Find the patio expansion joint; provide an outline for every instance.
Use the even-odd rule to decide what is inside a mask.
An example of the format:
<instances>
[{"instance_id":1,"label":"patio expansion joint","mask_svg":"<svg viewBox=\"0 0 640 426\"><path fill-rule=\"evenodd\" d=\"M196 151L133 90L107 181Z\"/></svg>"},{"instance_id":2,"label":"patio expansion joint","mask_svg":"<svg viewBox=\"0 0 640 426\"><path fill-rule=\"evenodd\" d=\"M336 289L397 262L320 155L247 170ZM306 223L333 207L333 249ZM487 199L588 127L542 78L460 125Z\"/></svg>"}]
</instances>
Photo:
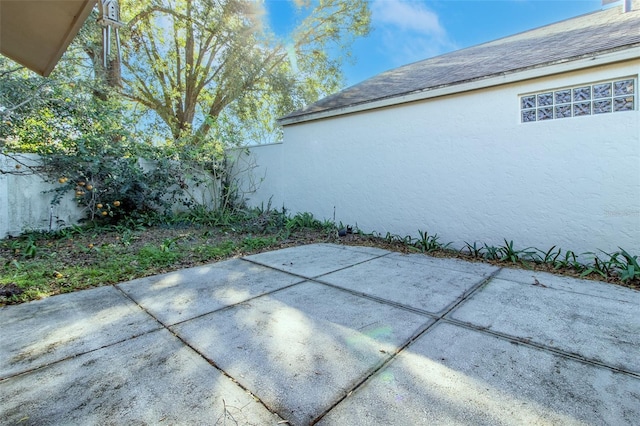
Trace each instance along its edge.
<instances>
[{"instance_id":1,"label":"patio expansion joint","mask_svg":"<svg viewBox=\"0 0 640 426\"><path fill-rule=\"evenodd\" d=\"M391 255L394 252L389 252L379 255L371 255L374 257L362 261L356 262L344 267L328 272L312 277L310 279L315 280L324 276L331 274L348 269L352 268L359 265L375 260Z\"/></svg>"},{"instance_id":2,"label":"patio expansion joint","mask_svg":"<svg viewBox=\"0 0 640 426\"><path fill-rule=\"evenodd\" d=\"M556 291L583 296L593 296L593 293L572 289L552 286L550 287L545 287L549 290ZM532 285L531 280L517 279L502 277L497 277L498 279L518 284L526 285L527 286ZM616 302L628 302L628 300L620 297L611 297L598 294L598 298L609 300ZM561 274L556 274L552 272L540 271L531 271L532 273L539 272L551 275L556 278L561 277L565 277ZM608 286L619 286L616 284L610 283L596 279L591 282L605 284ZM515 268L508 267L507 267L501 269L508 270ZM544 279L533 275L531 277L535 279L539 278ZM632 289L635 291L640 291L640 289ZM587 280L587 278L582 278L583 280ZM622 288L626 288L628 287L620 286Z\"/></svg>"},{"instance_id":3,"label":"patio expansion joint","mask_svg":"<svg viewBox=\"0 0 640 426\"><path fill-rule=\"evenodd\" d=\"M557 355L584 363L588 365L592 365L607 369L614 372L631 376L636 378L640 378L640 372L635 372L611 365L589 358L557 348L539 343L533 342L528 339L518 337L488 329L487 327L479 326L466 322L450 318L451 313L474 294L479 291L498 275L503 269L502 267L495 271L486 279L470 291L459 302L455 304L437 319L437 322L447 323L492 336L511 343L521 345L553 353Z\"/></svg>"},{"instance_id":4,"label":"patio expansion joint","mask_svg":"<svg viewBox=\"0 0 640 426\"><path fill-rule=\"evenodd\" d=\"M49 362L42 365L12 374L5 377L0 377L0 383L11 378L28 374L71 359L98 351L124 342L129 341L148 334L153 333L167 327L161 322L145 309L141 306L127 294L120 289L116 283L110 286L113 287L123 295L126 299L131 301L143 311L158 323L159 327L139 333L117 341L92 349L73 354L54 361Z\"/></svg>"},{"instance_id":5,"label":"patio expansion joint","mask_svg":"<svg viewBox=\"0 0 640 426\"><path fill-rule=\"evenodd\" d=\"M322 280L322 277L330 274L325 274L307 280L357 296L388 305L414 313L430 317L436 320L440 320L464 302L483 286L496 277L501 269L498 269L482 280L475 284L468 290L463 293L456 301L439 312L433 312L421 309L380 297L349 289Z\"/></svg>"},{"instance_id":6,"label":"patio expansion joint","mask_svg":"<svg viewBox=\"0 0 640 426\"><path fill-rule=\"evenodd\" d=\"M167 328L167 326L148 310L134 299L126 292L120 288L118 284L112 286L121 293L125 298L133 303L146 314L150 317L156 322L160 325L160 328ZM147 334L148 333L143 333L139 335ZM130 340L129 338L124 340ZM157 330L152 330L155 331ZM135 336L138 337L140 336Z\"/></svg>"},{"instance_id":7,"label":"patio expansion joint","mask_svg":"<svg viewBox=\"0 0 640 426\"><path fill-rule=\"evenodd\" d=\"M440 315L438 320L441 320L463 304L482 288L485 286L499 274L502 268L498 268L482 280L463 293L461 297L454 303L444 310L444 312Z\"/></svg>"},{"instance_id":8,"label":"patio expansion joint","mask_svg":"<svg viewBox=\"0 0 640 426\"><path fill-rule=\"evenodd\" d=\"M486 327L474 325L474 324L450 318L440 318L442 322L454 325L494 337L513 344L520 345L552 353L559 356L583 363L588 365L600 367L614 372L640 379L640 372L636 372L622 368L607 364L597 360L586 357L554 347L531 341L530 339L522 338L492 330Z\"/></svg>"},{"instance_id":9,"label":"patio expansion joint","mask_svg":"<svg viewBox=\"0 0 640 426\"><path fill-rule=\"evenodd\" d=\"M368 373L340 398L319 415L311 424L317 423L337 406L366 384L370 379L384 369L415 342L439 324L444 323L451 324L494 337L513 344L525 346L550 353L585 364L602 368L618 373L640 379L640 373L627 370L613 366L575 354L524 339L493 331L486 328L450 318L450 314L467 301L475 294L491 282L500 272L503 268L499 268L468 290L455 302L447 308L440 315L407 306L380 298L371 296L339 287L319 280L312 281L362 297L430 317L435 320L419 330L415 335L410 338L394 353L371 369Z\"/></svg>"},{"instance_id":10,"label":"patio expansion joint","mask_svg":"<svg viewBox=\"0 0 640 426\"><path fill-rule=\"evenodd\" d=\"M310 281L312 281L308 279L303 279L301 280L276 289L259 294L238 302L225 306L182 320L169 324L164 324L159 320L158 320L164 327L169 328L201 318L214 313L220 312L231 309L257 299L300 285Z\"/></svg>"},{"instance_id":11,"label":"patio expansion joint","mask_svg":"<svg viewBox=\"0 0 640 426\"><path fill-rule=\"evenodd\" d=\"M163 329L163 326L134 335L96 348L84 351L67 356L26 370L11 374L5 377L0 377L0 383L1 383L9 379L29 374L46 368L69 360L74 358L92 353L116 345L129 341L148 334L157 332Z\"/></svg>"},{"instance_id":12,"label":"patio expansion joint","mask_svg":"<svg viewBox=\"0 0 640 426\"><path fill-rule=\"evenodd\" d=\"M293 276L313 281L321 277L351 268L355 266L363 264L368 262L374 260L388 256L395 252L389 252L379 255L371 255L374 256L368 259L356 262L334 270L317 275L312 276L308 276L300 274L283 269L252 259L248 259L244 257L240 258L240 259L256 265L262 266L279 272L283 272Z\"/></svg>"},{"instance_id":13,"label":"patio expansion joint","mask_svg":"<svg viewBox=\"0 0 640 426\"><path fill-rule=\"evenodd\" d=\"M216 312L230 308L246 302L245 301L203 314L193 318L170 325L171 326L166 325L138 303L119 287L115 286L118 290L161 325L162 327L152 331L153 332L163 329L167 330L172 335L206 362L222 374L233 383L240 388L263 406L267 410L271 413L280 417L280 415L269 407L265 402L229 374L212 360L209 359L179 335L173 331L170 327ZM304 281L288 285L287 288L297 285ZM138 337L150 333L150 332L145 332L135 337ZM276 290L265 294L269 294L283 289L277 289ZM263 294L250 299L251 300L265 295ZM132 340L134 337L129 338L122 341Z\"/></svg>"},{"instance_id":14,"label":"patio expansion joint","mask_svg":"<svg viewBox=\"0 0 640 426\"><path fill-rule=\"evenodd\" d=\"M375 375L396 359L397 356L401 353L416 340L437 324L439 320L436 320L420 328L419 328L417 332L401 345L396 351L385 358L375 365L350 389L342 396L335 401L318 416L310 422L310 425L314 425L330 412L343 401L351 396L357 390L368 382L370 378Z\"/></svg>"},{"instance_id":15,"label":"patio expansion joint","mask_svg":"<svg viewBox=\"0 0 640 426\"><path fill-rule=\"evenodd\" d=\"M324 282L313 280L315 282L348 292L349 293L383 303L432 318L434 321L422 327L411 337L400 346L395 352L372 368L368 373L340 398L336 401L311 422L312 425L318 422L339 404L364 385L375 375L391 363L403 352L417 340L441 322L450 322L444 318L447 315L469 298L494 278L500 272L501 267L477 283L463 294L458 300L444 310L443 314L439 315L420 310L379 298L369 296L332 285Z\"/></svg>"},{"instance_id":16,"label":"patio expansion joint","mask_svg":"<svg viewBox=\"0 0 640 426\"><path fill-rule=\"evenodd\" d=\"M303 280L309 280L313 278L311 278L301 274L299 274L272 266L252 259L248 259L241 256L240 260L245 261L252 264L267 268L271 270L283 273L294 276ZM295 283L298 284L300 283Z\"/></svg>"},{"instance_id":17,"label":"patio expansion joint","mask_svg":"<svg viewBox=\"0 0 640 426\"><path fill-rule=\"evenodd\" d=\"M322 280L323 279L309 279L308 281L346 293L359 297L390 306L434 319L441 318L438 314L406 305L383 298L341 287Z\"/></svg>"}]
</instances>

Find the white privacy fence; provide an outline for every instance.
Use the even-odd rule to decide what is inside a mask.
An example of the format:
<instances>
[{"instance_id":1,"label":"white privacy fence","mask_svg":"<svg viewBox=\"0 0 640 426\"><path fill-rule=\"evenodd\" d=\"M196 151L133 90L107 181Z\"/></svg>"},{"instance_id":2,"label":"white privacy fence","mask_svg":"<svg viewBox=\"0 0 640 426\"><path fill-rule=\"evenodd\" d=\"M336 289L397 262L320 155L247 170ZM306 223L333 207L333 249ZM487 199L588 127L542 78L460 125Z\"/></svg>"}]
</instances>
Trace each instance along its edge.
<instances>
[{"instance_id":1,"label":"white privacy fence","mask_svg":"<svg viewBox=\"0 0 640 426\"><path fill-rule=\"evenodd\" d=\"M66 194L57 205L51 205L55 195L52 191L56 186L43 181L38 175L30 174L26 168L20 165L10 157L0 155L0 169L15 172L10 174L0 174L0 238L10 235L17 235L26 230L55 230L78 222L83 216L83 212L78 206L72 194ZM37 156L32 154L20 154L20 162L29 165L37 165Z\"/></svg>"},{"instance_id":2,"label":"white privacy fence","mask_svg":"<svg viewBox=\"0 0 640 426\"><path fill-rule=\"evenodd\" d=\"M0 155L0 170L12 172L0 174L0 239L10 235L18 235L23 232L32 230L43 231L52 231L79 223L80 220L86 217L86 211L77 203L72 192L66 193L55 206L52 202L56 194L52 190L58 185L45 182L39 175L29 172L28 166L38 166L38 156L34 154L19 154L15 156L19 163L9 156ZM205 171L192 171L198 178L199 184L193 179L187 180L183 190L184 194L183 198L187 198L193 202L211 208L215 208L219 198L220 182ZM150 170L155 166L153 161L139 159L141 167L145 170ZM179 202L173 205L173 211L183 211L187 208ZM173 189L167 187L167 194Z\"/></svg>"}]
</instances>

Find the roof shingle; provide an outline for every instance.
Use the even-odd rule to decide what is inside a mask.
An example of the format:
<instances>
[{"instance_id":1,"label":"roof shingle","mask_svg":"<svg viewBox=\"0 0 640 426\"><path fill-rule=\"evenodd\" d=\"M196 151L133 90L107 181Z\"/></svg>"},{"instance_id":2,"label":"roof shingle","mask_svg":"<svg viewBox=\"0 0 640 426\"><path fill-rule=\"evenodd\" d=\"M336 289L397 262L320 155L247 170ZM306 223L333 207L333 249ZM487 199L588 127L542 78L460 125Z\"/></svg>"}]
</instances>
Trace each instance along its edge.
<instances>
[{"instance_id":1,"label":"roof shingle","mask_svg":"<svg viewBox=\"0 0 640 426\"><path fill-rule=\"evenodd\" d=\"M640 0L634 0L633 9L625 14L620 6L584 15L486 43L452 52L387 71L321 100L305 108L285 116L280 120L300 119L304 116L435 89L481 79L583 58L598 54L640 46Z\"/></svg>"}]
</instances>

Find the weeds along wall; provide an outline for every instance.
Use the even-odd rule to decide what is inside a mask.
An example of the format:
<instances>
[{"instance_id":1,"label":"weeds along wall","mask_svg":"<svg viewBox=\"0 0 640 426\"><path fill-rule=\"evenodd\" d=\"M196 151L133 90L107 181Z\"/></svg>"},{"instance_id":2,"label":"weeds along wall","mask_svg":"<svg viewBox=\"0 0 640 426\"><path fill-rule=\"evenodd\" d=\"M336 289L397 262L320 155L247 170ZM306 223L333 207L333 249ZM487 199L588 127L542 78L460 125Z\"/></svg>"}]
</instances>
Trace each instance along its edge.
<instances>
[{"instance_id":1,"label":"weeds along wall","mask_svg":"<svg viewBox=\"0 0 640 426\"><path fill-rule=\"evenodd\" d=\"M357 226L364 231L417 236L418 229L438 234L443 242L453 242L454 247L462 247L465 241L501 245L504 239L513 240L518 248L532 246L543 250L555 246L580 252L601 250L614 251L620 246L633 253L640 253L640 119L637 83L635 90L635 110L527 123L520 122L520 95L627 77L638 78L640 59L630 62L523 81L395 106L284 126L284 144L251 148L256 161L267 173L259 192L250 197L250 204L259 205L272 197L293 212L310 212L320 219L333 219Z\"/></svg>"},{"instance_id":2,"label":"weeds along wall","mask_svg":"<svg viewBox=\"0 0 640 426\"><path fill-rule=\"evenodd\" d=\"M55 193L49 192L57 186L44 181L41 177L30 172L27 166L38 166L38 156L34 154L16 154L15 157L26 166L15 167L18 163L9 157L0 154L0 169L11 173L0 173L0 238L19 235L25 231L51 231L77 224L86 217L86 212L76 201L71 192L65 194L58 204L52 205ZM182 198L187 198L195 204L205 206L214 210L217 206L220 189L220 181L202 171L191 171L195 174L199 174L197 182L192 179L187 180ZM140 164L144 170L151 170L155 165L153 161L141 159ZM175 202L172 209L175 212L186 211L187 207L181 202ZM174 188L170 187L166 189L168 193Z\"/></svg>"}]
</instances>

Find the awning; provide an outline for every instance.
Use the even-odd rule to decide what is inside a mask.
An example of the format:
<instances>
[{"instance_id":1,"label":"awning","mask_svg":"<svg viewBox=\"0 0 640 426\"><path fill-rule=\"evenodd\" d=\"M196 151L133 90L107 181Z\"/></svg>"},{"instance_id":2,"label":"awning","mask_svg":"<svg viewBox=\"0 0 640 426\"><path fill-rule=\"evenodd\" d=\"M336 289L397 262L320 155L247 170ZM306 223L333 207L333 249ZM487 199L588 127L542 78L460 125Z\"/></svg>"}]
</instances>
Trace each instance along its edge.
<instances>
[{"instance_id":1,"label":"awning","mask_svg":"<svg viewBox=\"0 0 640 426\"><path fill-rule=\"evenodd\" d=\"M0 0L0 53L43 76L49 75L80 29L96 4L96 0Z\"/></svg>"}]
</instances>

